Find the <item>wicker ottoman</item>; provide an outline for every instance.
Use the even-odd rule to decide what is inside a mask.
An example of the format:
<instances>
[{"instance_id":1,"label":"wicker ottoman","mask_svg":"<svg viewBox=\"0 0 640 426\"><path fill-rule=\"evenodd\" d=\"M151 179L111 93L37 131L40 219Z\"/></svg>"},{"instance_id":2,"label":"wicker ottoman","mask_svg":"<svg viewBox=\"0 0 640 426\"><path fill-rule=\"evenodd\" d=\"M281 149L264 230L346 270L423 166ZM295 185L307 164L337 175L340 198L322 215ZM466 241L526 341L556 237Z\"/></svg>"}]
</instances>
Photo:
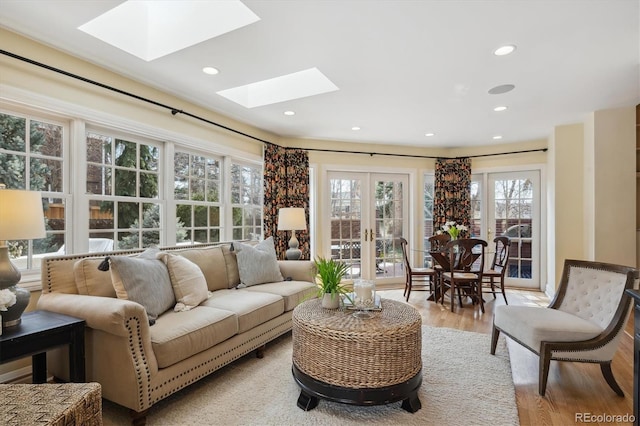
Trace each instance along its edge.
<instances>
[{"instance_id":1,"label":"wicker ottoman","mask_svg":"<svg viewBox=\"0 0 640 426\"><path fill-rule=\"evenodd\" d=\"M102 425L102 410L101 387L99 383L66 383L64 384L0 384L0 423L9 426L38 425L73 426L93 426Z\"/></svg>"},{"instance_id":2,"label":"wicker ottoman","mask_svg":"<svg viewBox=\"0 0 640 426\"><path fill-rule=\"evenodd\" d=\"M422 382L421 337L421 317L416 309L406 303L382 299L382 310L374 313L374 318L362 319L352 316L353 311L322 309L320 300L316 299L299 304L293 312L293 364L292 369L293 375L301 390L297 405L306 411L316 407L319 398L356 405L380 405L402 400L402 408L412 413L422 408L417 393Z\"/></svg>"}]
</instances>

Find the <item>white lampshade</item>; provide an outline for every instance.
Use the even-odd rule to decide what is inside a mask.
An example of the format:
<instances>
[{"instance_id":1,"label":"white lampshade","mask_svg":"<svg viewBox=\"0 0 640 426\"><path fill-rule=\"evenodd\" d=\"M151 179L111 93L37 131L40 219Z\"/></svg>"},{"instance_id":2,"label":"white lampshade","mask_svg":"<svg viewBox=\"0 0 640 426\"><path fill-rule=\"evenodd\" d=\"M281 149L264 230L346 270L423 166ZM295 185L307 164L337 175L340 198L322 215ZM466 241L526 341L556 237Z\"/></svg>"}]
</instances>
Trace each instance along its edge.
<instances>
[{"instance_id":1,"label":"white lampshade","mask_svg":"<svg viewBox=\"0 0 640 426\"><path fill-rule=\"evenodd\" d=\"M306 225L305 208L279 208L278 223L278 230L306 230Z\"/></svg>"},{"instance_id":2,"label":"white lampshade","mask_svg":"<svg viewBox=\"0 0 640 426\"><path fill-rule=\"evenodd\" d=\"M20 190L0 189L0 241L4 241L45 238L46 234L44 222L44 217L42 205L42 200L40 192Z\"/></svg>"}]
</instances>

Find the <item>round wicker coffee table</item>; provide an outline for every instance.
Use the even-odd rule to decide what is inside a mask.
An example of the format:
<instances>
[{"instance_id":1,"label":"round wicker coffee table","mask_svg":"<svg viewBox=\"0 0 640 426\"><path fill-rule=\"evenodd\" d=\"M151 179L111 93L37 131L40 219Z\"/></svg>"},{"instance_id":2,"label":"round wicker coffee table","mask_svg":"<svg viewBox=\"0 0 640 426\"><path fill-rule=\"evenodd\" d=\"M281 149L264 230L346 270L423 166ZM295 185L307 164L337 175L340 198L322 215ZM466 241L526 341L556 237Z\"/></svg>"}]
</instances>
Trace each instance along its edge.
<instances>
[{"instance_id":1,"label":"round wicker coffee table","mask_svg":"<svg viewBox=\"0 0 640 426\"><path fill-rule=\"evenodd\" d=\"M307 411L316 408L319 398L344 403L358 405L374 405L385 404L402 400L402 408L412 413L422 408L417 392L422 383L421 336L421 317L416 309L405 303L382 298L382 310L373 312L374 316L368 319L355 318L351 310L337 310L323 309L319 298L302 303L294 309L292 321L293 351L293 375L301 390L297 405Z\"/></svg>"}]
</instances>

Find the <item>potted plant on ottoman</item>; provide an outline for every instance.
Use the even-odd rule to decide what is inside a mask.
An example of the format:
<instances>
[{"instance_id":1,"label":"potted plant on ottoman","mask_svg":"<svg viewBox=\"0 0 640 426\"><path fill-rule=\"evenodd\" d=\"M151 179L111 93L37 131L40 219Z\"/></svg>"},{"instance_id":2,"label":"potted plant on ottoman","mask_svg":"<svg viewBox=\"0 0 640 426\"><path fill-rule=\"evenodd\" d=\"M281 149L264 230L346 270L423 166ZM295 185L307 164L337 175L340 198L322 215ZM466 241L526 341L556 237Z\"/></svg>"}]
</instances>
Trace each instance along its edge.
<instances>
[{"instance_id":1,"label":"potted plant on ottoman","mask_svg":"<svg viewBox=\"0 0 640 426\"><path fill-rule=\"evenodd\" d=\"M332 259L326 259L322 257L317 257L314 261L317 273L318 289L318 297L322 299L322 308L335 309L340 306L340 296L343 294L347 295L350 290L341 284L341 280L345 275L349 267L346 263Z\"/></svg>"}]
</instances>

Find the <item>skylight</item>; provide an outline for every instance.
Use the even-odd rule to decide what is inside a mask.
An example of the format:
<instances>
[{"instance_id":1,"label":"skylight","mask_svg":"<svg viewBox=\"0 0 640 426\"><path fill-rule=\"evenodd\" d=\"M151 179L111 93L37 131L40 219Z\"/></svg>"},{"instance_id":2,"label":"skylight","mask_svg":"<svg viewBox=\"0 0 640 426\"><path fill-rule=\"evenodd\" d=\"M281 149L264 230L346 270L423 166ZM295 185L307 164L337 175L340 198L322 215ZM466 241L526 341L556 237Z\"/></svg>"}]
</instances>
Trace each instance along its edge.
<instances>
[{"instance_id":1,"label":"skylight","mask_svg":"<svg viewBox=\"0 0 640 426\"><path fill-rule=\"evenodd\" d=\"M159 1L129 0L82 25L78 29L146 61L153 60L258 21L260 18L238 0L218 1L167 0Z\"/></svg>"},{"instance_id":2,"label":"skylight","mask_svg":"<svg viewBox=\"0 0 640 426\"><path fill-rule=\"evenodd\" d=\"M325 93L338 90L340 89L315 67L309 69L241 86L220 91L216 93L247 108L252 108Z\"/></svg>"}]
</instances>

